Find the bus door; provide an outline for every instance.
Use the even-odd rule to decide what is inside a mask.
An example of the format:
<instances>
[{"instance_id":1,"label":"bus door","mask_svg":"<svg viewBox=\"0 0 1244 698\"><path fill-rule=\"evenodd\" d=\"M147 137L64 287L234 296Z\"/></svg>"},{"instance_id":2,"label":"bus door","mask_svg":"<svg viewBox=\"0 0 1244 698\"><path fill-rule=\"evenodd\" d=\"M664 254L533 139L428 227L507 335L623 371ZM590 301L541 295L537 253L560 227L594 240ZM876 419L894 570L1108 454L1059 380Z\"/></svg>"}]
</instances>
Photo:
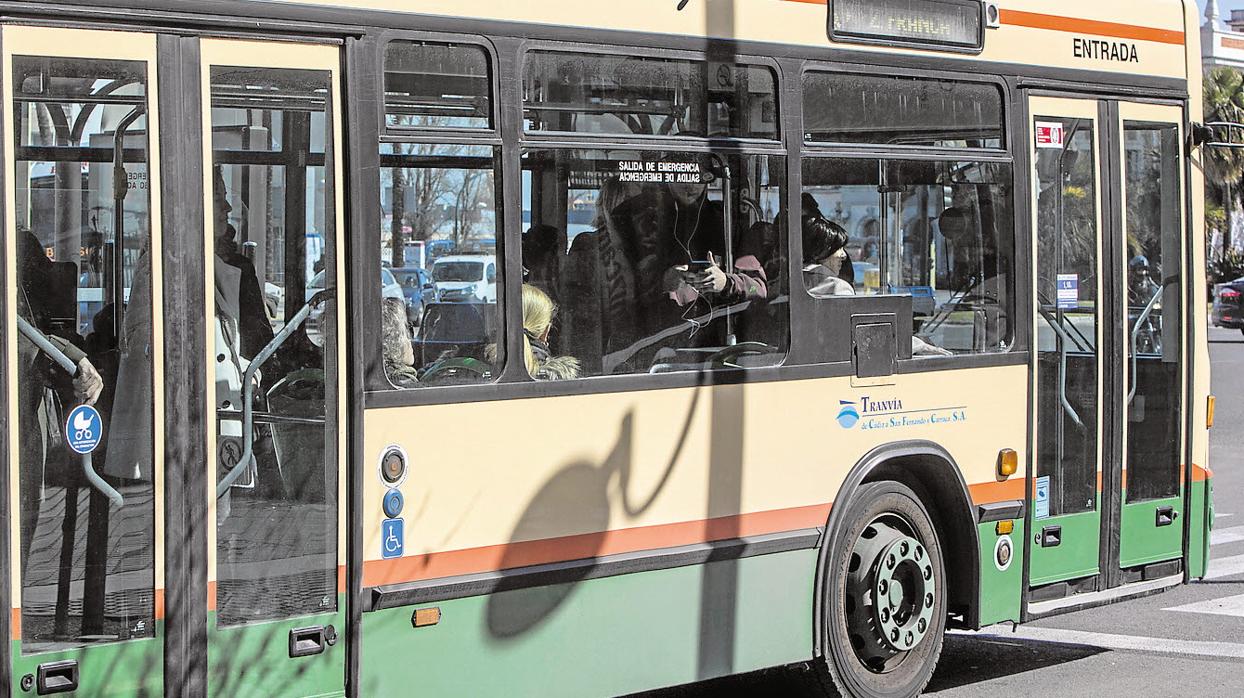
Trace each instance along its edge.
<instances>
[{"instance_id":1,"label":"bus door","mask_svg":"<svg viewBox=\"0 0 1244 698\"><path fill-rule=\"evenodd\" d=\"M1035 263L1034 334L1035 391L1034 398L1034 478L1030 506L1034 536L1030 556L1030 585L1038 590L1051 585L1060 596L1066 593L1066 581L1078 584L1072 590L1096 590L1103 516L1100 491L1103 469L1103 391L1105 319L1103 245L1103 208L1102 123L1098 101L1034 98L1030 100L1034 203L1032 240Z\"/></svg>"},{"instance_id":2,"label":"bus door","mask_svg":"<svg viewBox=\"0 0 1244 698\"><path fill-rule=\"evenodd\" d=\"M1186 387L1184 366L1185 344L1184 200L1183 113L1181 107L1121 102L1111 108L1116 190L1122 192L1115 207L1118 218L1113 279L1123 322L1121 399L1121 468L1113 488L1119 495L1117 584L1152 579L1182 573L1184 496L1189 477L1184 468Z\"/></svg>"},{"instance_id":3,"label":"bus door","mask_svg":"<svg viewBox=\"0 0 1244 698\"><path fill-rule=\"evenodd\" d=\"M200 350L209 370L207 406L210 467L208 563L208 693L215 696L324 695L345 690L345 603L344 412L341 382L344 288L338 251L342 229L340 59L339 46L204 39L201 43L204 226L207 250L206 346Z\"/></svg>"},{"instance_id":4,"label":"bus door","mask_svg":"<svg viewBox=\"0 0 1244 698\"><path fill-rule=\"evenodd\" d=\"M1034 194L1035 323L1034 468L1030 508L1033 536L1030 548L1030 600L1039 603L1136 582L1166 578L1182 573L1184 490L1183 439L1184 369L1182 113L1179 107L1108 101L1032 97L1029 101Z\"/></svg>"},{"instance_id":5,"label":"bus door","mask_svg":"<svg viewBox=\"0 0 1244 698\"><path fill-rule=\"evenodd\" d=\"M0 474L8 490L5 592L13 610L3 623L9 661L6 694L155 695L163 693L163 482L162 381L163 369L159 138L155 35L6 25L2 30L3 136L3 310L0 314L3 453Z\"/></svg>"}]
</instances>

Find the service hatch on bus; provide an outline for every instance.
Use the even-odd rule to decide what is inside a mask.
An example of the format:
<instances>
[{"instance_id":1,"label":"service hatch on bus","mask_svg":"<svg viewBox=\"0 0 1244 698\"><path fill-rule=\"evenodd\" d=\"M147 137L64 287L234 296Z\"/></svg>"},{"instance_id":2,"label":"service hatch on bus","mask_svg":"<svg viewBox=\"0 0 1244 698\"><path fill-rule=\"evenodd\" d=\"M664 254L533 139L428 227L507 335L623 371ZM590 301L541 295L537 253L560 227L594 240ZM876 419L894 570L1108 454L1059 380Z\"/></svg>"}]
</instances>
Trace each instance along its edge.
<instances>
[{"instance_id":1,"label":"service hatch on bus","mask_svg":"<svg viewBox=\"0 0 1244 698\"><path fill-rule=\"evenodd\" d=\"M1178 587L1206 574L1211 492L1201 156L1216 132L1200 125L1200 52L1192 0L636 0L290 0L286 1L0 0L3 244L0 248L0 487L6 487L0 658L9 695L612 697L790 664L809 664L816 690L869 697L915 696L931 679L947 631L1027 621ZM74 451L92 419L92 453Z\"/></svg>"}]
</instances>

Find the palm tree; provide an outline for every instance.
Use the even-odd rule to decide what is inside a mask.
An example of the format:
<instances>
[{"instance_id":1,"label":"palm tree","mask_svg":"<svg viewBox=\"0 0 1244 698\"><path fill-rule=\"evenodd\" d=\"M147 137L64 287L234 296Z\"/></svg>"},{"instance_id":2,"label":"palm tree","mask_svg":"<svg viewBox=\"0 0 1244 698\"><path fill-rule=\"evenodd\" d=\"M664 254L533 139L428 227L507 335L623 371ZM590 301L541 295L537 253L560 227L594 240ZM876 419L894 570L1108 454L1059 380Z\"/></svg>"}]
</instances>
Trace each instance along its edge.
<instances>
[{"instance_id":1,"label":"palm tree","mask_svg":"<svg viewBox=\"0 0 1244 698\"><path fill-rule=\"evenodd\" d=\"M1218 194L1217 198L1226 212L1226 222L1223 226L1223 250L1230 249L1231 220L1235 214L1240 179L1244 176L1244 149L1230 148L1205 148L1203 153L1204 171L1207 181ZM1244 123L1244 75L1232 68L1218 67L1209 72L1205 77L1203 93L1205 117L1207 122L1221 122ZM1231 134L1235 140L1239 140L1235 129L1231 129Z\"/></svg>"}]
</instances>

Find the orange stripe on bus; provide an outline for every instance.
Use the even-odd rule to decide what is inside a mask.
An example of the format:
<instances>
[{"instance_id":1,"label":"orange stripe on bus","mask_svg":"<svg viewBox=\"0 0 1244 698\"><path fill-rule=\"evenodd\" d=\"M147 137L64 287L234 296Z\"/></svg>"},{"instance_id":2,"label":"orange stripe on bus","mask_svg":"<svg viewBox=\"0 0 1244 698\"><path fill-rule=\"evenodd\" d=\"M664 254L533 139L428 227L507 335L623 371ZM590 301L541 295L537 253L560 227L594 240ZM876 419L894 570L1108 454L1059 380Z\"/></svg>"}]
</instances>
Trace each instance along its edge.
<instances>
[{"instance_id":1,"label":"orange stripe on bus","mask_svg":"<svg viewBox=\"0 0 1244 698\"><path fill-rule=\"evenodd\" d=\"M1169 30L1121 23L1084 19L1015 10L1002 9L1000 13L1000 22L1005 25L1056 31L1077 33L1170 44L1183 46L1186 42L1185 33L1180 30ZM828 0L784 0L790 2L820 5L826 5Z\"/></svg>"},{"instance_id":2,"label":"orange stripe on bus","mask_svg":"<svg viewBox=\"0 0 1244 698\"><path fill-rule=\"evenodd\" d=\"M719 540L825 526L831 505L818 505L671 524L640 527L418 555L389 560L372 560L364 563L363 587L485 572L701 543Z\"/></svg>"},{"instance_id":3,"label":"orange stripe on bus","mask_svg":"<svg viewBox=\"0 0 1244 698\"><path fill-rule=\"evenodd\" d=\"M1013 10L1003 9L1000 16L1001 22L1006 25L1065 32L1070 32L1184 46L1185 42L1184 31L1160 29L1142 26Z\"/></svg>"},{"instance_id":4,"label":"orange stripe on bus","mask_svg":"<svg viewBox=\"0 0 1244 698\"><path fill-rule=\"evenodd\" d=\"M823 527L828 519L831 503L670 524L641 527L409 556L397 559L365 561L363 571L363 587L449 577L666 548L744 537ZM974 504L1024 499L1024 481L1020 479L1006 482L978 484L969 488Z\"/></svg>"}]
</instances>

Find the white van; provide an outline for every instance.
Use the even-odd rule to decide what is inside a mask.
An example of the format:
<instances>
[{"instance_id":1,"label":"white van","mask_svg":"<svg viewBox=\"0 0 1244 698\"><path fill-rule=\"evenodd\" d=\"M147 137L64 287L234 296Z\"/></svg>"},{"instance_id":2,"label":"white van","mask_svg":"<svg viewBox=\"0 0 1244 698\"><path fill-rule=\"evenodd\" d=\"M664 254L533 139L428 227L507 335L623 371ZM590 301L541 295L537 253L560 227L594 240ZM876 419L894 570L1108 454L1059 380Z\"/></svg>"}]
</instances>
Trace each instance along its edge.
<instances>
[{"instance_id":1,"label":"white van","mask_svg":"<svg viewBox=\"0 0 1244 698\"><path fill-rule=\"evenodd\" d=\"M439 258L432 265L432 278L441 302L482 302L495 303L497 299L496 287L497 277L496 257L479 255L452 255Z\"/></svg>"}]
</instances>

